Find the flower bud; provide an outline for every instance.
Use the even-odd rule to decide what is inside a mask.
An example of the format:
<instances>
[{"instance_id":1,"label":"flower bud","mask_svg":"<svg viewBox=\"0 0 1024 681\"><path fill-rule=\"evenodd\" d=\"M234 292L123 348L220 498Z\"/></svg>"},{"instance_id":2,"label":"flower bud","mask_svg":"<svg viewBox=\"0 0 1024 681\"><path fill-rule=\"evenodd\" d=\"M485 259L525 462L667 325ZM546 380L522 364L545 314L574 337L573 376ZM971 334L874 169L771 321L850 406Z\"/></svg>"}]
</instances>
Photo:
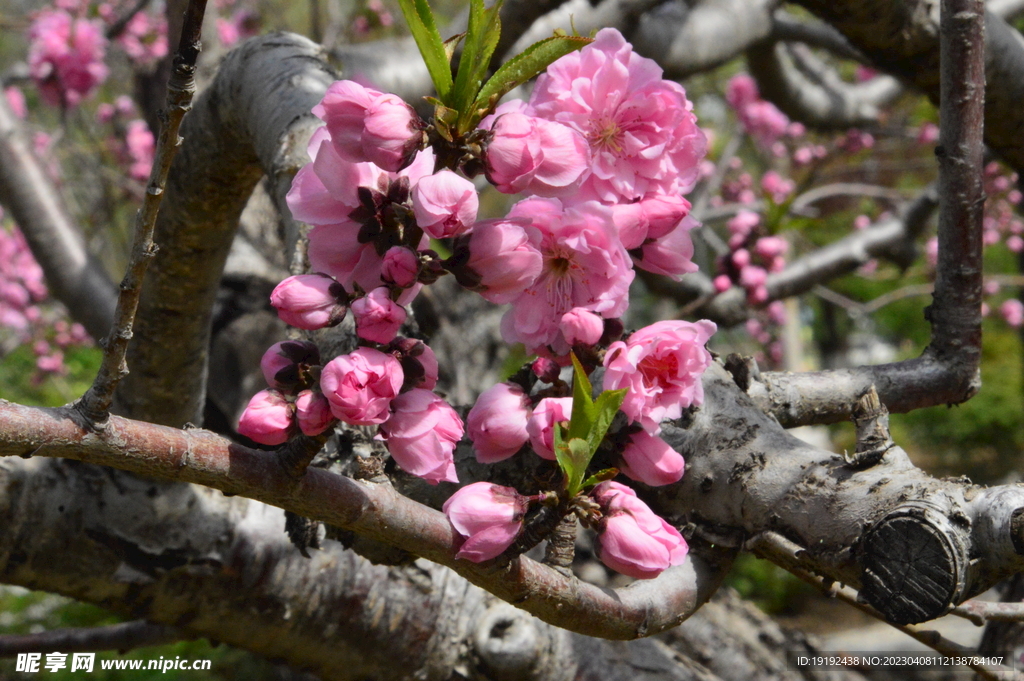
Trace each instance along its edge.
<instances>
[{"instance_id":1,"label":"flower bud","mask_svg":"<svg viewBox=\"0 0 1024 681\"><path fill-rule=\"evenodd\" d=\"M403 470L435 484L441 481L458 482L453 459L454 447L463 436L464 430L462 421L453 408L433 392L422 389L415 389L400 395L392 401L393 414L380 428L380 436L386 443L389 451L396 462Z\"/></svg>"},{"instance_id":2,"label":"flower bud","mask_svg":"<svg viewBox=\"0 0 1024 681\"><path fill-rule=\"evenodd\" d=\"M684 460L682 456L659 437L641 431L631 435L628 443L622 453L621 472L629 478L651 486L661 486L680 481L684 471Z\"/></svg>"},{"instance_id":3,"label":"flower bud","mask_svg":"<svg viewBox=\"0 0 1024 681\"><path fill-rule=\"evenodd\" d=\"M571 346L580 343L587 345L595 345L601 338L604 331L604 322L601 317L583 308L574 308L562 316L559 327L562 334L567 344Z\"/></svg>"},{"instance_id":4,"label":"flower bud","mask_svg":"<svg viewBox=\"0 0 1024 681\"><path fill-rule=\"evenodd\" d=\"M330 277L320 274L290 276L277 285L271 294L271 303L277 310L279 317L289 325L308 330L314 330L338 324L344 319L346 312L344 303L347 299L343 286Z\"/></svg>"},{"instance_id":5,"label":"flower bud","mask_svg":"<svg viewBox=\"0 0 1024 681\"><path fill-rule=\"evenodd\" d=\"M399 329L406 319L407 315L406 310L390 299L390 291L385 287L378 287L363 297L356 300L350 305L355 319L357 335L361 338L379 343L388 343L394 339Z\"/></svg>"},{"instance_id":6,"label":"flower bud","mask_svg":"<svg viewBox=\"0 0 1024 681\"><path fill-rule=\"evenodd\" d=\"M476 220L479 202L476 189L471 181L449 170L443 170L420 180L412 189L413 207L417 225L432 237L439 239L456 236L468 230Z\"/></svg>"},{"instance_id":7,"label":"flower bud","mask_svg":"<svg viewBox=\"0 0 1024 681\"><path fill-rule=\"evenodd\" d=\"M606 566L623 574L639 579L653 578L669 567L682 564L688 552L687 543L678 531L658 516L628 487L612 481L598 484L592 492L604 515L599 532L596 548L600 559Z\"/></svg>"},{"instance_id":8,"label":"flower bud","mask_svg":"<svg viewBox=\"0 0 1024 681\"><path fill-rule=\"evenodd\" d=\"M531 223L524 219L498 219L477 222L468 236L461 237L457 242L454 255L447 263L458 281L463 286L479 292L487 300L496 304L509 303L536 281L542 270L543 258L539 250L530 242L525 229Z\"/></svg>"},{"instance_id":9,"label":"flower bud","mask_svg":"<svg viewBox=\"0 0 1024 681\"><path fill-rule=\"evenodd\" d=\"M415 252L405 246L393 246L385 253L382 264L382 279L402 288L409 288L416 283L419 273L419 258Z\"/></svg>"},{"instance_id":10,"label":"flower bud","mask_svg":"<svg viewBox=\"0 0 1024 681\"><path fill-rule=\"evenodd\" d=\"M275 390L263 390L254 395L240 417L237 432L253 441L266 445L279 445L287 441L295 426L294 417L295 407L287 401L281 393Z\"/></svg>"},{"instance_id":11,"label":"flower bud","mask_svg":"<svg viewBox=\"0 0 1024 681\"><path fill-rule=\"evenodd\" d=\"M420 119L412 108L397 95L383 94L374 101L367 109L363 123L364 127L361 139L362 149L367 159L383 169L392 172L397 172L410 164L418 151L422 135L420 128Z\"/></svg>"},{"instance_id":12,"label":"flower bud","mask_svg":"<svg viewBox=\"0 0 1024 681\"><path fill-rule=\"evenodd\" d=\"M389 349L396 353L403 370L405 378L402 388L402 392L416 388L431 390L436 386L438 378L438 364L434 351L421 340L399 337L390 343Z\"/></svg>"},{"instance_id":13,"label":"flower bud","mask_svg":"<svg viewBox=\"0 0 1024 681\"><path fill-rule=\"evenodd\" d=\"M522 528L528 501L514 489L485 482L477 482L459 489L445 502L442 508L455 530L465 539L455 558L479 562L495 558L506 550L515 540Z\"/></svg>"},{"instance_id":14,"label":"flower bud","mask_svg":"<svg viewBox=\"0 0 1024 681\"><path fill-rule=\"evenodd\" d=\"M674 229L658 239L644 244L641 249L641 257L634 260L636 266L647 271L668 276L677 280L684 274L698 271L698 266L692 261L694 249L689 232L700 224L691 217L686 215Z\"/></svg>"},{"instance_id":15,"label":"flower bud","mask_svg":"<svg viewBox=\"0 0 1024 681\"><path fill-rule=\"evenodd\" d=\"M329 402L325 396L318 391L310 390L303 390L297 397L295 403L297 422L302 433L308 436L315 436L330 428L337 420L331 412Z\"/></svg>"},{"instance_id":16,"label":"flower bud","mask_svg":"<svg viewBox=\"0 0 1024 681\"><path fill-rule=\"evenodd\" d=\"M305 378L301 373L308 371L308 367L319 365L320 361L319 351L315 344L308 341L289 340L276 343L265 352L261 361L261 369L267 383L271 388L286 392L291 392L301 387L305 387Z\"/></svg>"},{"instance_id":17,"label":"flower bud","mask_svg":"<svg viewBox=\"0 0 1024 681\"><path fill-rule=\"evenodd\" d=\"M555 424L570 421L572 406L572 398L566 397L564 398L544 398L535 407L527 423L527 430L532 447L537 454L543 458L555 461L554 446L554 435L553 431Z\"/></svg>"},{"instance_id":18,"label":"flower bud","mask_svg":"<svg viewBox=\"0 0 1024 681\"><path fill-rule=\"evenodd\" d=\"M538 357L531 366L533 373L542 381L546 383L554 383L559 377L561 369L558 363L552 359L544 357Z\"/></svg>"},{"instance_id":19,"label":"flower bud","mask_svg":"<svg viewBox=\"0 0 1024 681\"><path fill-rule=\"evenodd\" d=\"M493 463L512 457L528 440L527 423L530 416L529 400L520 386L512 383L499 383L482 393L469 413L467 419L468 435L473 444L477 460L482 463Z\"/></svg>"}]
</instances>

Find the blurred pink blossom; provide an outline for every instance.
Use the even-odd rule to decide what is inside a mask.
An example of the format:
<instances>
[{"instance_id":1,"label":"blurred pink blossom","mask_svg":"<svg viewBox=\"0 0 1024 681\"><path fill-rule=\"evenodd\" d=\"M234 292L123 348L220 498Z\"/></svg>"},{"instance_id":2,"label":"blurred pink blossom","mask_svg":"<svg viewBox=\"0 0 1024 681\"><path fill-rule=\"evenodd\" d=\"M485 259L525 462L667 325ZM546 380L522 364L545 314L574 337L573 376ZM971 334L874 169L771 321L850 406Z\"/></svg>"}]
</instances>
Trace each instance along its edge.
<instances>
[{"instance_id":1,"label":"blurred pink blossom","mask_svg":"<svg viewBox=\"0 0 1024 681\"><path fill-rule=\"evenodd\" d=\"M30 74L37 86L44 101L53 106L75 106L92 93L106 78L109 71L104 63L106 42L100 22L73 18L68 12L58 9L47 9L38 12L28 30L29 48L28 60Z\"/></svg>"}]
</instances>

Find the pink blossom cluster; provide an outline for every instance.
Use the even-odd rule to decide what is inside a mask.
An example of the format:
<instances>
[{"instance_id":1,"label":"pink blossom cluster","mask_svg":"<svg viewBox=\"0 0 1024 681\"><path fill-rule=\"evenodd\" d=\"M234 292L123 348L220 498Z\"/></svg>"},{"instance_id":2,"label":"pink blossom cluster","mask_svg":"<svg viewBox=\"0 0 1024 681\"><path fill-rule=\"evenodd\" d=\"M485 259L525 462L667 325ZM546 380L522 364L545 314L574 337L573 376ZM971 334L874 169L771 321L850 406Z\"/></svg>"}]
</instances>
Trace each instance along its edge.
<instances>
[{"instance_id":1,"label":"pink blossom cluster","mask_svg":"<svg viewBox=\"0 0 1024 681\"><path fill-rule=\"evenodd\" d=\"M9 230L0 225L0 340L11 341L18 345L30 345L35 356L37 369L44 373L65 373L64 351L70 347L90 344L91 340L83 327L77 323L70 323L61 307L50 299L44 280L42 269L35 260L21 232L15 227ZM0 220L4 216L0 210Z\"/></svg>"},{"instance_id":2,"label":"pink blossom cluster","mask_svg":"<svg viewBox=\"0 0 1024 681\"><path fill-rule=\"evenodd\" d=\"M50 105L68 107L75 106L91 94L107 78L108 70L104 62L106 43L101 24L97 21L74 17L63 9L46 9L37 13L28 30L29 48L28 60L30 73L38 88L43 99Z\"/></svg>"},{"instance_id":3,"label":"pink blossom cluster","mask_svg":"<svg viewBox=\"0 0 1024 681\"><path fill-rule=\"evenodd\" d=\"M132 7L132 3L117 3L103 2L98 5L97 12L102 20L109 26L119 21L125 13L134 12L115 41L134 63L141 66L151 65L168 55L167 21L162 12L135 11Z\"/></svg>"},{"instance_id":4,"label":"pink blossom cluster","mask_svg":"<svg viewBox=\"0 0 1024 681\"><path fill-rule=\"evenodd\" d=\"M139 118L134 118L137 114L135 104L129 96L121 95L112 103L105 102L97 106L96 119L98 123L111 126L111 134L106 143L121 164L126 166L130 177L139 182L146 182L150 175L155 152L155 139L146 122Z\"/></svg>"},{"instance_id":5,"label":"pink blossom cluster","mask_svg":"<svg viewBox=\"0 0 1024 681\"><path fill-rule=\"evenodd\" d=\"M358 36L365 36L371 31L377 28L385 28L391 26L394 22L393 16L385 7L381 0L368 0L365 5L365 8L353 18L351 25L351 29L354 34Z\"/></svg>"},{"instance_id":6,"label":"pink blossom cluster","mask_svg":"<svg viewBox=\"0 0 1024 681\"><path fill-rule=\"evenodd\" d=\"M722 292L737 284L746 290L748 300L752 305L766 304L770 295L766 286L769 272L778 272L785 268L785 254L788 249L788 244L783 238L776 236L760 236L761 217L755 212L742 210L729 220L728 227L731 234L728 244L731 250L729 254L719 259L718 265L720 273L713 281L717 291Z\"/></svg>"}]
</instances>

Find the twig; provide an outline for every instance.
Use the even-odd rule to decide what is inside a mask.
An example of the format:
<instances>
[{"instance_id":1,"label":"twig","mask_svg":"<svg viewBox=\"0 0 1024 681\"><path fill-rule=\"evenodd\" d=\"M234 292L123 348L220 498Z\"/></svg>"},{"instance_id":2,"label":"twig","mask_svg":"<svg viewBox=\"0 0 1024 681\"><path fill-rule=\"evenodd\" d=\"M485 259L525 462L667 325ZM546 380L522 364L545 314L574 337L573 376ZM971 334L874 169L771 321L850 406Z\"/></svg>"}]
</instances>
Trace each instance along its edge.
<instances>
[{"instance_id":1,"label":"twig","mask_svg":"<svg viewBox=\"0 0 1024 681\"><path fill-rule=\"evenodd\" d=\"M200 39L206 0L189 0L172 74L168 83L167 106L156 149L154 163L143 204L136 216L135 233L128 269L121 283L113 327L103 343L104 351L102 363L94 383L75 407L89 425L96 426L106 421L117 384L128 372L125 357L141 292L141 287L146 270L157 249L152 237L170 166L181 142L178 132L182 120L190 108L195 89L194 77L198 55L201 48Z\"/></svg>"},{"instance_id":2,"label":"twig","mask_svg":"<svg viewBox=\"0 0 1024 681\"><path fill-rule=\"evenodd\" d=\"M824 199L836 196L861 196L898 201L906 198L904 191L887 187L863 183L837 182L816 187L796 197L790 206L790 210L795 213L803 213L811 204Z\"/></svg>"},{"instance_id":3,"label":"twig","mask_svg":"<svg viewBox=\"0 0 1024 681\"><path fill-rule=\"evenodd\" d=\"M56 651L67 652L114 650L123 652L137 648L165 644L183 640L190 640L196 637L176 627L156 624L143 620L135 620L107 626L57 629L36 634L0 636L0 657L36 652L44 653Z\"/></svg>"},{"instance_id":4,"label":"twig","mask_svg":"<svg viewBox=\"0 0 1024 681\"><path fill-rule=\"evenodd\" d=\"M952 609L949 613L969 620L980 627L987 621L997 621L1024 622L1024 603L1014 602L999 602L981 601L973 599L964 602Z\"/></svg>"},{"instance_id":5,"label":"twig","mask_svg":"<svg viewBox=\"0 0 1024 681\"><path fill-rule=\"evenodd\" d=\"M887 621L882 614L866 603L860 601L856 591L815 574L809 569L804 558L807 550L775 532L762 532L749 540L744 547L756 554L782 567L802 580L820 589L828 596L836 598L889 625L945 656L956 656L971 657L976 651L943 637L936 631L919 629L913 626L895 624ZM995 681L1024 678L1009 666L972 664L965 664L981 677Z\"/></svg>"}]
</instances>

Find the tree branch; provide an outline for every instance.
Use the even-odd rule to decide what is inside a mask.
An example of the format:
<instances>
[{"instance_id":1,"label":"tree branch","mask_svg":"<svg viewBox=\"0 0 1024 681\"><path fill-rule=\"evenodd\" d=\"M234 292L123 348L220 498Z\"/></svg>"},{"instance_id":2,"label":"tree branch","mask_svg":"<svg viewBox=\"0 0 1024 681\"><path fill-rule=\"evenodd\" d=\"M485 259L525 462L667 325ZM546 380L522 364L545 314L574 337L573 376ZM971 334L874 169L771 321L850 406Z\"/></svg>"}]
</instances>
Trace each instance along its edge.
<instances>
[{"instance_id":1,"label":"tree branch","mask_svg":"<svg viewBox=\"0 0 1024 681\"><path fill-rule=\"evenodd\" d=\"M175 627L150 623L144 620L133 621L98 627L57 629L36 634L0 636L0 657L32 652L71 652L111 650L126 651L141 647L159 645L196 638Z\"/></svg>"},{"instance_id":2,"label":"tree branch","mask_svg":"<svg viewBox=\"0 0 1024 681\"><path fill-rule=\"evenodd\" d=\"M82 324L93 338L102 338L110 329L116 302L116 288L99 262L89 254L81 231L68 215L62 199L33 152L30 143L4 97L0 97L0 201L19 225L36 259L43 269L49 289L57 299L63 303L71 316Z\"/></svg>"}]
</instances>

